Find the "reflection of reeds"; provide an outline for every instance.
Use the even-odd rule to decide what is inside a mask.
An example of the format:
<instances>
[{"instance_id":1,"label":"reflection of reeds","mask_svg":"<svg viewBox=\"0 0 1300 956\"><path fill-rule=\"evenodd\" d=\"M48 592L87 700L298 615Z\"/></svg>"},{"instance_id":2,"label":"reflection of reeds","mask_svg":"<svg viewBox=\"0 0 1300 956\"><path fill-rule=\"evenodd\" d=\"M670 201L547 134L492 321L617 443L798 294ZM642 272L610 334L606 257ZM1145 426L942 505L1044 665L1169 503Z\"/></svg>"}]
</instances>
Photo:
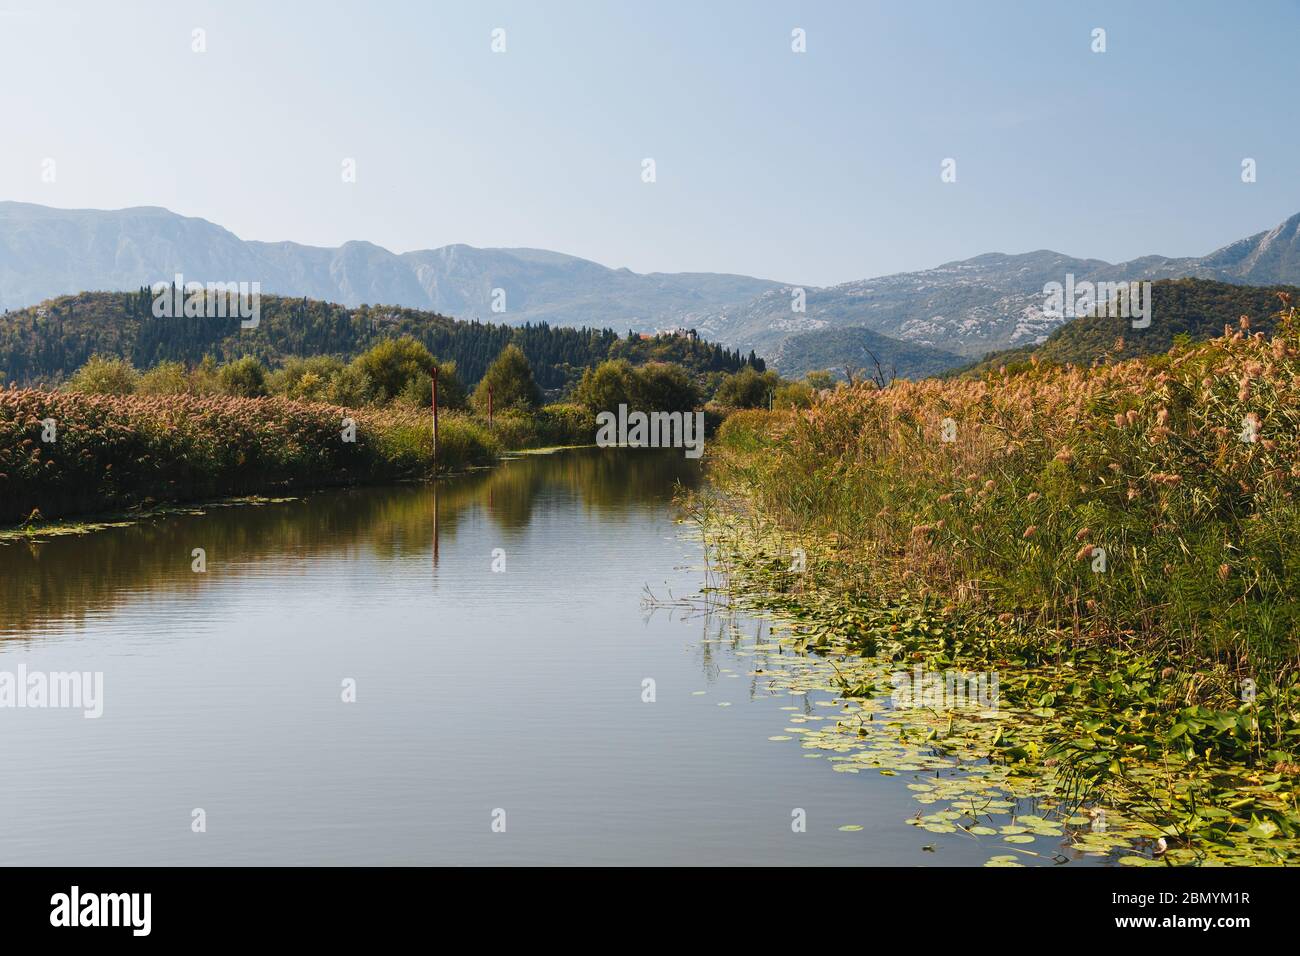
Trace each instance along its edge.
<instances>
[{"instance_id":1,"label":"reflection of reeds","mask_svg":"<svg viewBox=\"0 0 1300 956\"><path fill-rule=\"evenodd\" d=\"M1300 346L1294 310L1286 312L1272 340L1251 332L1245 320L1212 342L1176 349L1168 355L1086 369L1042 367L975 380L898 382L887 388L843 387L807 412L746 412L731 416L720 435L717 472L747 491L766 515L794 533L813 532L825 551L818 573L837 575L844 589L882 595L929 593L952 603L1014 613L1016 620L1067 629L1079 639L1163 644L1170 652L1220 658L1242 670L1286 667L1298 659L1294 635L1300 626L1300 558L1295 531L1300 517ZM955 441L943 441L942 421L956 422Z\"/></svg>"},{"instance_id":2,"label":"reflection of reeds","mask_svg":"<svg viewBox=\"0 0 1300 956\"><path fill-rule=\"evenodd\" d=\"M190 572L190 550L203 546L212 563L248 565L328 555L352 547L364 547L378 559L390 561L431 555L435 532L435 496L429 485L409 484L394 487L335 490L284 503L210 508L198 515L179 514L79 536L11 541L0 546L0 634L21 634L50 622L77 623L88 613L109 609L132 594L148 590L182 592L200 589L219 576ZM678 453L637 453L592 448L521 458L437 482L437 536L443 546L454 540L465 517L480 508L503 530L521 530L528 525L538 504L553 495L577 498L587 510L617 518L636 508L668 500L676 483L693 483L699 470Z\"/></svg>"}]
</instances>

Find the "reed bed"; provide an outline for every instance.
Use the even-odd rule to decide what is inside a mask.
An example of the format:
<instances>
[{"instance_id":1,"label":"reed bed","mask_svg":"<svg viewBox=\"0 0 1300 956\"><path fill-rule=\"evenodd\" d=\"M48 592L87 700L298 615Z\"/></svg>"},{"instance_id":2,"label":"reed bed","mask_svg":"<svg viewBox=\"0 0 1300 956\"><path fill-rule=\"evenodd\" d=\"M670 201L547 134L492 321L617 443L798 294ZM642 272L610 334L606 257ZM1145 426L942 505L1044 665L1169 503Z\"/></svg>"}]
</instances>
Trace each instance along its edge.
<instances>
[{"instance_id":1,"label":"reed bed","mask_svg":"<svg viewBox=\"0 0 1300 956\"><path fill-rule=\"evenodd\" d=\"M1212 341L1180 348L1162 356L1084 368L1036 366L1016 375L1001 372L979 380L932 380L839 388L806 411L736 413L725 422L712 454L714 473L749 499L766 519L789 532L819 542L820 578L880 601L905 594L933 599L954 608L986 610L1025 630L1049 629L1072 638L1212 661L1239 675L1279 675L1297 664L1300 623L1300 454L1300 321L1288 306L1271 338L1252 331L1245 316Z\"/></svg>"},{"instance_id":2,"label":"reed bed","mask_svg":"<svg viewBox=\"0 0 1300 956\"><path fill-rule=\"evenodd\" d=\"M0 392L0 523L124 510L165 501L183 501L428 476L433 470L432 426L429 413L396 407L354 410L332 405L271 398L172 396L108 396L13 388ZM466 414L453 413L440 419L438 471L490 463L501 450L501 442L482 424Z\"/></svg>"}]
</instances>

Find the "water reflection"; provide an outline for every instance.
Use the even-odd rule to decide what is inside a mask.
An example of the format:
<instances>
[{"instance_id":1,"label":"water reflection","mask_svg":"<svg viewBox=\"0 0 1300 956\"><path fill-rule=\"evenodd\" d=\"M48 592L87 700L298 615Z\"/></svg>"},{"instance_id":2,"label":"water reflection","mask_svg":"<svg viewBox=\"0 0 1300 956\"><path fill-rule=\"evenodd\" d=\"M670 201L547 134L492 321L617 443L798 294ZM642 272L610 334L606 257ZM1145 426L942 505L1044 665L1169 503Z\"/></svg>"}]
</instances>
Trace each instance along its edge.
<instances>
[{"instance_id":1,"label":"water reflection","mask_svg":"<svg viewBox=\"0 0 1300 956\"><path fill-rule=\"evenodd\" d=\"M147 519L135 525L74 537L58 537L0 544L0 637L19 640L37 630L56 630L83 625L88 615L104 612L145 591L194 592L231 573L246 573L252 565L358 549L385 561L428 555L435 573L442 551L465 522L482 513L501 532L522 533L541 510L579 502L586 513L613 519L663 506L678 485L689 487L699 481L699 466L676 451L632 451L592 448L550 455L526 455L433 485L333 490L286 503L210 507L204 513ZM192 550L204 548L209 570L204 575L191 571Z\"/></svg>"},{"instance_id":2,"label":"water reflection","mask_svg":"<svg viewBox=\"0 0 1300 956\"><path fill-rule=\"evenodd\" d=\"M103 673L103 719L87 720L72 709L0 709L0 766L23 768L0 785L0 846L8 863L55 865L613 864L930 862L920 844L942 840L905 822L917 810L912 792L885 779L830 772L830 758L812 759L783 730L792 721L818 728L833 714L824 689L796 698L779 675L806 665L760 621L701 595L702 544L678 532L667 505L676 485L697 482L697 466L679 453L594 449L518 459L441 484L333 491L288 504L216 508L80 537L0 546L0 670ZM983 862L989 851L956 834L942 844L942 862ZM200 838L189 830L192 807L205 807L214 832ZM488 814L499 806L509 810L509 833L492 832ZM791 831L791 807L807 810L808 832ZM207 549L208 573L190 571L195 547ZM508 573L491 573L491 552L508 552ZM845 824L869 825L870 838L838 829ZM342 699L347 680L358 696Z\"/></svg>"}]
</instances>

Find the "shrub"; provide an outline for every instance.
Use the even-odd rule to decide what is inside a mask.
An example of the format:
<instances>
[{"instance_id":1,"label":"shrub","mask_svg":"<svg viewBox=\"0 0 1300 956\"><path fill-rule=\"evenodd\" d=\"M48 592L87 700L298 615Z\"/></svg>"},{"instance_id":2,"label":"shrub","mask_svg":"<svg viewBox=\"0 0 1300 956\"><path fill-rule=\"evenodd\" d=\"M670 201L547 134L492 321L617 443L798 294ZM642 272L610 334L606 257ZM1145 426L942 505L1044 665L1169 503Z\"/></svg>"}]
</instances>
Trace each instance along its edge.
<instances>
[{"instance_id":1,"label":"shrub","mask_svg":"<svg viewBox=\"0 0 1300 956\"><path fill-rule=\"evenodd\" d=\"M267 395L267 378L265 370L258 360L252 357L243 357L221 366L217 374L217 381L221 394L232 397L251 398Z\"/></svg>"},{"instance_id":2,"label":"shrub","mask_svg":"<svg viewBox=\"0 0 1300 956\"><path fill-rule=\"evenodd\" d=\"M752 368L747 367L722 379L713 399L720 405L733 408L766 408L769 401L769 394L779 386L780 380L774 371L758 372Z\"/></svg>"},{"instance_id":3,"label":"shrub","mask_svg":"<svg viewBox=\"0 0 1300 956\"><path fill-rule=\"evenodd\" d=\"M91 395L119 396L132 394L135 390L140 376L128 361L95 354L73 374L66 385L68 391Z\"/></svg>"},{"instance_id":4,"label":"shrub","mask_svg":"<svg viewBox=\"0 0 1300 956\"><path fill-rule=\"evenodd\" d=\"M629 362L624 359L604 361L594 368L586 369L574 394L575 401L593 411L616 410L620 404L631 405L635 402L638 388L635 375Z\"/></svg>"},{"instance_id":5,"label":"shrub","mask_svg":"<svg viewBox=\"0 0 1300 956\"><path fill-rule=\"evenodd\" d=\"M189 377L183 365L178 362L162 362L140 375L135 392L144 395L174 395L187 393L190 386Z\"/></svg>"},{"instance_id":6,"label":"shrub","mask_svg":"<svg viewBox=\"0 0 1300 956\"><path fill-rule=\"evenodd\" d=\"M490 366L474 392L473 400L475 409L486 414L490 389L495 411L513 409L532 410L541 403L540 391L533 378L531 367L523 352L518 346L512 344L507 346Z\"/></svg>"},{"instance_id":7,"label":"shrub","mask_svg":"<svg viewBox=\"0 0 1300 956\"><path fill-rule=\"evenodd\" d=\"M425 346L409 335L394 339L385 339L355 359L352 364L369 379L372 387L371 398L380 403L388 402L401 394L411 380L429 376L435 364L434 358Z\"/></svg>"},{"instance_id":8,"label":"shrub","mask_svg":"<svg viewBox=\"0 0 1300 956\"><path fill-rule=\"evenodd\" d=\"M685 370L678 366L655 361L637 369L635 376L636 405L643 411L687 412L696 408L700 401L700 397Z\"/></svg>"},{"instance_id":9,"label":"shrub","mask_svg":"<svg viewBox=\"0 0 1300 956\"><path fill-rule=\"evenodd\" d=\"M773 408L785 410L810 408L814 401L815 393L812 387L804 383L788 383L777 388L773 400Z\"/></svg>"}]
</instances>

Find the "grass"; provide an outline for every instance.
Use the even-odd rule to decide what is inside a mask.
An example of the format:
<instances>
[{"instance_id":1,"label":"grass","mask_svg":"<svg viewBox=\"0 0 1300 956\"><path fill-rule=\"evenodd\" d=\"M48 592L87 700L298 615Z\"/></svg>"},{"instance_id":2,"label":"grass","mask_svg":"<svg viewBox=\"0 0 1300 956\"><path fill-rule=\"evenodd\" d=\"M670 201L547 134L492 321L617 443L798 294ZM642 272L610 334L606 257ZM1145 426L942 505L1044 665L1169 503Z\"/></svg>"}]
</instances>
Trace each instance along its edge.
<instances>
[{"instance_id":1,"label":"grass","mask_svg":"<svg viewBox=\"0 0 1300 956\"><path fill-rule=\"evenodd\" d=\"M275 398L168 396L100 396L14 387L0 393L0 524L18 525L77 515L118 513L163 503L279 493L318 487L410 479L492 463L506 449L582 438L595 433L578 410L567 407L500 416L497 429L464 412L441 415L436 467L429 412L393 406L355 410L332 405Z\"/></svg>"},{"instance_id":2,"label":"grass","mask_svg":"<svg viewBox=\"0 0 1300 956\"><path fill-rule=\"evenodd\" d=\"M840 697L869 709L886 691L888 675L919 663L929 670L990 671L1001 675L1002 719L889 711L888 738L996 768L996 782L963 764L968 789L1044 799L1068 816L1083 797L1111 810L1111 837L1088 832L1074 845L1084 853L1136 847L1122 862L1276 862L1300 856L1300 643L1300 547L1295 496L1300 489L1300 337L1296 312L1287 308L1270 338L1253 332L1244 318L1215 340L1146 359L1080 368L1031 368L1017 375L843 388L806 411L739 413L728 418L710 452L710 469L724 496L712 503L696 502L701 523L734 591L782 620L801 650L827 657ZM795 548L806 554L806 572L790 571Z\"/></svg>"},{"instance_id":3,"label":"grass","mask_svg":"<svg viewBox=\"0 0 1300 956\"><path fill-rule=\"evenodd\" d=\"M1135 647L1168 656L1223 664L1242 678L1278 677L1297 666L1300 592L1300 346L1295 313L1288 311L1271 340L1242 326L1215 340L1158 357L1092 368L1045 369L975 381L938 381L844 388L806 412L747 412L729 417L712 449L713 474L742 491L772 522L822 543L827 556L821 574L834 576L841 589L877 595L910 591L962 608L995 610L1022 627L1066 631L1073 641Z\"/></svg>"}]
</instances>

